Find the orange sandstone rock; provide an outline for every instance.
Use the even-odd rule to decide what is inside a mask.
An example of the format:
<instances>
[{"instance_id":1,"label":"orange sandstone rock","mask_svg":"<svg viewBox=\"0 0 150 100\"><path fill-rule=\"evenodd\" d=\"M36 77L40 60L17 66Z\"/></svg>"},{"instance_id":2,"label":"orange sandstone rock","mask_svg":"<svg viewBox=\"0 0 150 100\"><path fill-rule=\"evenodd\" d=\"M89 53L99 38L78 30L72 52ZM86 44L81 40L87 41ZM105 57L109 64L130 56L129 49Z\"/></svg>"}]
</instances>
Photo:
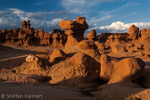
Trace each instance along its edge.
<instances>
[{"instance_id":1,"label":"orange sandstone rock","mask_svg":"<svg viewBox=\"0 0 150 100\"><path fill-rule=\"evenodd\" d=\"M103 80L108 81L109 81L109 83L123 82L127 81L136 80L142 77L143 75L144 77L145 69L145 63L139 58L127 58L123 59L118 62L111 60L106 54L102 54L101 57L101 69L100 76Z\"/></svg>"},{"instance_id":2,"label":"orange sandstone rock","mask_svg":"<svg viewBox=\"0 0 150 100\"><path fill-rule=\"evenodd\" d=\"M54 49L54 50L50 58L50 62L54 62L54 61L62 59L66 57L66 56L65 52L60 49Z\"/></svg>"},{"instance_id":3,"label":"orange sandstone rock","mask_svg":"<svg viewBox=\"0 0 150 100\"><path fill-rule=\"evenodd\" d=\"M129 37L127 38L132 39L137 39L138 38L139 28L134 25L132 25L129 29L128 34L129 32Z\"/></svg>"},{"instance_id":4,"label":"orange sandstone rock","mask_svg":"<svg viewBox=\"0 0 150 100\"><path fill-rule=\"evenodd\" d=\"M73 48L78 45L78 41L79 43L82 39L83 41L83 36L85 31L88 27L88 25L85 20L85 17L76 17L76 21L66 20L62 20L59 24L60 27L64 30L66 30L65 33L66 34L68 35L67 39L68 37L66 44L65 43L65 48Z\"/></svg>"}]
</instances>

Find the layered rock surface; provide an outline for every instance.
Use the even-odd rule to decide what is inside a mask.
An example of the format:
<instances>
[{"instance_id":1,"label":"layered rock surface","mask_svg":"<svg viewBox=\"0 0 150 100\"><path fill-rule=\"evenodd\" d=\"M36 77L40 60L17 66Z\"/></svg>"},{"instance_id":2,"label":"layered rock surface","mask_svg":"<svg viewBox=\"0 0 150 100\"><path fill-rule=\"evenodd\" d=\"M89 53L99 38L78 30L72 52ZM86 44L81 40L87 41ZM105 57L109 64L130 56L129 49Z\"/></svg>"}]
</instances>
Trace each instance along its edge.
<instances>
[{"instance_id":1,"label":"layered rock surface","mask_svg":"<svg viewBox=\"0 0 150 100\"><path fill-rule=\"evenodd\" d=\"M86 29L89 27L87 23L86 22L85 17L76 17L76 21L66 20L62 20L59 24L60 27L64 30L66 30L65 33L66 34L68 35L66 45L65 43L65 48L73 48L78 45L78 41L79 43L82 39L83 41L83 36Z\"/></svg>"}]
</instances>

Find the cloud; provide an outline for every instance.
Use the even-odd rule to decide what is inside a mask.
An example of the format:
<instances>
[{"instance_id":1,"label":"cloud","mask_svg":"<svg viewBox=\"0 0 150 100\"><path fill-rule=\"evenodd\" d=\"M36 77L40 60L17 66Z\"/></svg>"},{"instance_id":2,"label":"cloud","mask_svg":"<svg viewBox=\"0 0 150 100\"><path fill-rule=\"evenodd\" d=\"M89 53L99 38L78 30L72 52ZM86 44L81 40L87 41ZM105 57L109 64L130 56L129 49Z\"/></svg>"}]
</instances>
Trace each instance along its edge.
<instances>
[{"instance_id":1,"label":"cloud","mask_svg":"<svg viewBox=\"0 0 150 100\"><path fill-rule=\"evenodd\" d=\"M125 0L62 0L62 5L68 12L78 14L84 14L90 12L91 12L90 9L92 7L101 3L106 2L122 2Z\"/></svg>"},{"instance_id":2,"label":"cloud","mask_svg":"<svg viewBox=\"0 0 150 100\"><path fill-rule=\"evenodd\" d=\"M38 2L34 4L32 5L43 5L45 3L41 2Z\"/></svg>"},{"instance_id":3,"label":"cloud","mask_svg":"<svg viewBox=\"0 0 150 100\"><path fill-rule=\"evenodd\" d=\"M60 27L58 25L60 21L65 19L68 17L57 18L53 18L55 19L49 18L50 19L46 20L46 14L47 16L48 12L26 12L20 9L14 8L8 8L4 10L2 14L0 12L0 30L7 29L21 28L22 27L21 25L22 21L26 20L30 20L31 26L32 27L34 27L36 31L37 30L40 28L41 28L45 29L43 30L48 32L52 31L52 30L57 28L60 29Z\"/></svg>"},{"instance_id":4,"label":"cloud","mask_svg":"<svg viewBox=\"0 0 150 100\"><path fill-rule=\"evenodd\" d=\"M89 24L95 23L101 21L107 20L107 19L111 18L111 15L107 15L105 16L104 16L98 19L94 18L92 18L89 22Z\"/></svg>"},{"instance_id":5,"label":"cloud","mask_svg":"<svg viewBox=\"0 0 150 100\"><path fill-rule=\"evenodd\" d=\"M42 19L46 18L47 12L38 12L34 13L32 12L28 12L30 13L26 13L26 15L28 18L32 18L38 20L44 20Z\"/></svg>"},{"instance_id":6,"label":"cloud","mask_svg":"<svg viewBox=\"0 0 150 100\"><path fill-rule=\"evenodd\" d=\"M133 15L137 13L133 12L132 13L127 15L120 18L119 19L125 18Z\"/></svg>"},{"instance_id":7,"label":"cloud","mask_svg":"<svg viewBox=\"0 0 150 100\"><path fill-rule=\"evenodd\" d=\"M65 14L65 11L59 11L57 12L50 12L47 14Z\"/></svg>"},{"instance_id":8,"label":"cloud","mask_svg":"<svg viewBox=\"0 0 150 100\"><path fill-rule=\"evenodd\" d=\"M112 10L108 12L105 11L103 14L108 15L122 10L135 6L139 6L141 4L135 3L128 3L116 9Z\"/></svg>"},{"instance_id":9,"label":"cloud","mask_svg":"<svg viewBox=\"0 0 150 100\"><path fill-rule=\"evenodd\" d=\"M8 8L9 12L13 14L18 16L21 20L29 20L29 19L26 15L26 14L27 13L22 10L15 8Z\"/></svg>"},{"instance_id":10,"label":"cloud","mask_svg":"<svg viewBox=\"0 0 150 100\"><path fill-rule=\"evenodd\" d=\"M62 0L62 5L68 12L78 14L83 14L88 12L88 10L86 10L93 6L101 2L103 2L103 0Z\"/></svg>"},{"instance_id":11,"label":"cloud","mask_svg":"<svg viewBox=\"0 0 150 100\"><path fill-rule=\"evenodd\" d=\"M140 28L140 30L144 28L150 28L150 22L140 22L130 23L126 23L119 21L115 22L111 23L113 24L107 26L95 27L94 30L95 28L97 33L108 32L117 33L124 32L128 32L129 27L134 24L136 26ZM90 28L89 31L91 30Z\"/></svg>"},{"instance_id":12,"label":"cloud","mask_svg":"<svg viewBox=\"0 0 150 100\"><path fill-rule=\"evenodd\" d=\"M125 0L103 0L106 2L123 2Z\"/></svg>"}]
</instances>

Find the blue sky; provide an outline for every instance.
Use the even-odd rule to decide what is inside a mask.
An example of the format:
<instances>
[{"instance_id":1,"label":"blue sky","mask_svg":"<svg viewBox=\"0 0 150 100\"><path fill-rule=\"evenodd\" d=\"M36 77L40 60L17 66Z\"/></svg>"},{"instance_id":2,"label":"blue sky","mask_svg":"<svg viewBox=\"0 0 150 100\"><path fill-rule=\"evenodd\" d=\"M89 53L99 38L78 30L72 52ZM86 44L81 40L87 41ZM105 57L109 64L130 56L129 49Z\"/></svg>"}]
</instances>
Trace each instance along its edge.
<instances>
[{"instance_id":1,"label":"blue sky","mask_svg":"<svg viewBox=\"0 0 150 100\"><path fill-rule=\"evenodd\" d=\"M38 30L38 28L43 28L45 32L50 32L54 29L60 28L58 25L61 20L75 20L77 16L85 16L86 18L87 23L89 24L89 29L85 32L87 33L92 29L96 29L97 34L98 33L107 32L127 32L129 27L133 24L134 24L140 28L140 29L145 28L150 28L150 17L149 19L150 13L149 14L150 8L150 0L0 0L0 30L7 29L20 28L21 26L22 21L26 20L30 20L31 24L31 26Z\"/></svg>"}]
</instances>

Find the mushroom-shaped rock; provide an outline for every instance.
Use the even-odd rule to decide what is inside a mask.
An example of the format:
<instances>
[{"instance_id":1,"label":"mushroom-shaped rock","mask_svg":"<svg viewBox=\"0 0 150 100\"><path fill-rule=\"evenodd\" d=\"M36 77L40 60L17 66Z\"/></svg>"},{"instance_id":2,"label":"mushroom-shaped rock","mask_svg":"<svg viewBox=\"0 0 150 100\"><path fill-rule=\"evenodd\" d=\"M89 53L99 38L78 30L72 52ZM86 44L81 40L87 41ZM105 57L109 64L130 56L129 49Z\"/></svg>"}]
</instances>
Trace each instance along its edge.
<instances>
[{"instance_id":1,"label":"mushroom-shaped rock","mask_svg":"<svg viewBox=\"0 0 150 100\"><path fill-rule=\"evenodd\" d=\"M137 39L138 38L139 28L134 25L132 25L129 29L128 34L129 32L129 37L127 38L132 39Z\"/></svg>"},{"instance_id":2,"label":"mushroom-shaped rock","mask_svg":"<svg viewBox=\"0 0 150 100\"><path fill-rule=\"evenodd\" d=\"M53 62L58 60L61 59L65 58L66 56L65 52L60 49L54 49L54 50L50 58L50 62Z\"/></svg>"},{"instance_id":3,"label":"mushroom-shaped rock","mask_svg":"<svg viewBox=\"0 0 150 100\"><path fill-rule=\"evenodd\" d=\"M73 48L78 45L78 41L79 43L82 39L83 41L83 36L85 31L88 27L88 25L85 20L85 17L76 17L77 20L76 21L66 20L62 20L59 24L60 27L64 30L66 30L65 33L66 34L68 35L67 39L68 37L66 44L65 43L65 48Z\"/></svg>"},{"instance_id":4,"label":"mushroom-shaped rock","mask_svg":"<svg viewBox=\"0 0 150 100\"><path fill-rule=\"evenodd\" d=\"M96 40L96 36L97 34L94 29L91 29L91 32L87 34L88 41L89 40Z\"/></svg>"}]
</instances>

